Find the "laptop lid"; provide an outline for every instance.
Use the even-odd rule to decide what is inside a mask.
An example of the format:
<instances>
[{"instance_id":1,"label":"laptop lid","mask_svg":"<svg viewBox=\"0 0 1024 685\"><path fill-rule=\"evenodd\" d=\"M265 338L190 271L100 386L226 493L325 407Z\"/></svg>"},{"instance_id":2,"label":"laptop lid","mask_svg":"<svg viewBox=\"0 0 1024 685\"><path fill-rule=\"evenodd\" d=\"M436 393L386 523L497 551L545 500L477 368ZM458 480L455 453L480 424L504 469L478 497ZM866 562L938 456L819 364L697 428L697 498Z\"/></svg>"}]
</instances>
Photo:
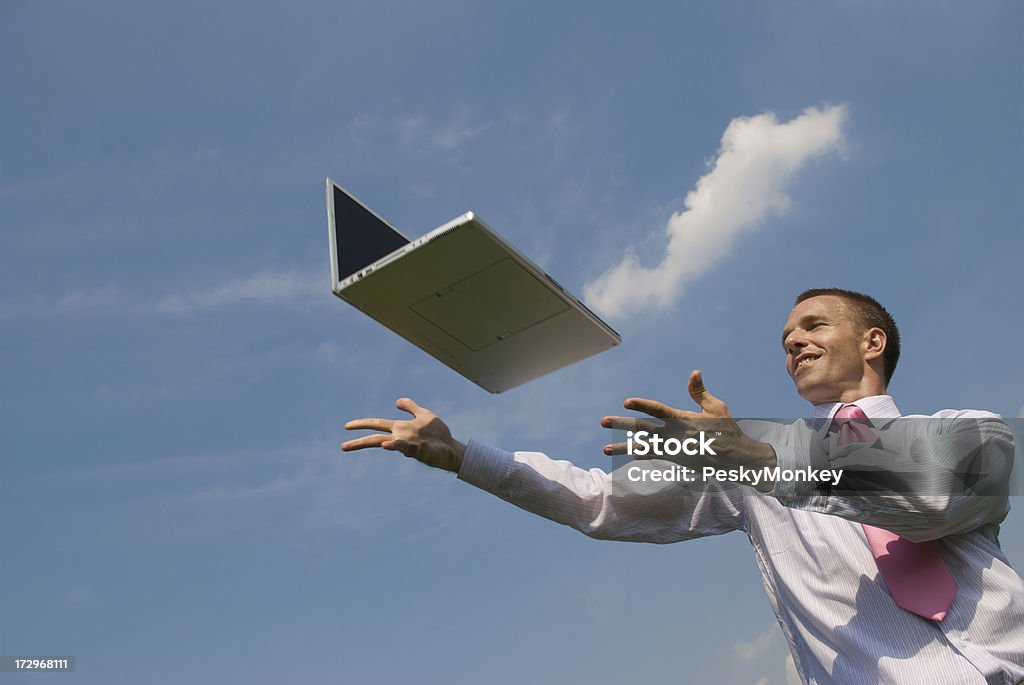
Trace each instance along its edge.
<instances>
[{"instance_id":1,"label":"laptop lid","mask_svg":"<svg viewBox=\"0 0 1024 685\"><path fill-rule=\"evenodd\" d=\"M331 237L333 286L359 270L370 265L410 242L406 237L333 181L327 178L329 220L332 226Z\"/></svg>"}]
</instances>

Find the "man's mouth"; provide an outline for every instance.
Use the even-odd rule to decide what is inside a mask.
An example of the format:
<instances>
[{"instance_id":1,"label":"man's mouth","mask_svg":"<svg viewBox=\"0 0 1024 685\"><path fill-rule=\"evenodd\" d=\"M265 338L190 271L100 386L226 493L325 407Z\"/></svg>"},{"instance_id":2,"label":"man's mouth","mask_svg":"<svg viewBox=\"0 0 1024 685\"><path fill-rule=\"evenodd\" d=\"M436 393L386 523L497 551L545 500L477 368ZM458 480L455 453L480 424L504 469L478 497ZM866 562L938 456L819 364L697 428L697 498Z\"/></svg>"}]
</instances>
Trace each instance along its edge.
<instances>
[{"instance_id":1,"label":"man's mouth","mask_svg":"<svg viewBox=\"0 0 1024 685\"><path fill-rule=\"evenodd\" d=\"M816 361L820 357L807 353L800 355L794 359L793 375L796 376L803 368Z\"/></svg>"}]
</instances>

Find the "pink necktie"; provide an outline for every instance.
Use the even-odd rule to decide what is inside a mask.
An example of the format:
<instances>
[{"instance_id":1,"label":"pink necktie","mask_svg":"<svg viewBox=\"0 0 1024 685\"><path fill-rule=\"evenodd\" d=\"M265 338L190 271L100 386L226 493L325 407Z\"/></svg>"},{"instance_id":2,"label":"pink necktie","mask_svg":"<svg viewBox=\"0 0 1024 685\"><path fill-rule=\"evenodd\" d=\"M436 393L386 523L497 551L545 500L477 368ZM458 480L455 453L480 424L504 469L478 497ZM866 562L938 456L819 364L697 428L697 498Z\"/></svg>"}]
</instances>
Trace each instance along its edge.
<instances>
[{"instance_id":1,"label":"pink necktie","mask_svg":"<svg viewBox=\"0 0 1024 685\"><path fill-rule=\"evenodd\" d=\"M937 544L933 541L914 543L886 530L866 524L862 524L881 576L895 602L904 609L927 619L942 621L950 607L957 590L957 586ZM875 444L877 437L867 424L869 418L858 406L850 404L842 407L835 415L835 423L839 426L838 445L857 443Z\"/></svg>"}]
</instances>

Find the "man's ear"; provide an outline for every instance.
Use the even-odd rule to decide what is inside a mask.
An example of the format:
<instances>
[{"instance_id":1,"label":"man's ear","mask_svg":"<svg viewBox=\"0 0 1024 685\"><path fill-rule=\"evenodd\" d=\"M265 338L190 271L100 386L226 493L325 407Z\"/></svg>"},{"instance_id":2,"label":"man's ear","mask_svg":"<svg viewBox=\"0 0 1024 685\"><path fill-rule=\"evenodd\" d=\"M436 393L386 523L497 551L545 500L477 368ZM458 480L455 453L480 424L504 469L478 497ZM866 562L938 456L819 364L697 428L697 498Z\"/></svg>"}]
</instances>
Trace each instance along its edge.
<instances>
[{"instance_id":1,"label":"man's ear","mask_svg":"<svg viewBox=\"0 0 1024 685\"><path fill-rule=\"evenodd\" d=\"M881 357L887 345L887 337L885 333L882 329L876 327L867 330L864 334L863 338L864 352L864 359L869 362Z\"/></svg>"}]
</instances>

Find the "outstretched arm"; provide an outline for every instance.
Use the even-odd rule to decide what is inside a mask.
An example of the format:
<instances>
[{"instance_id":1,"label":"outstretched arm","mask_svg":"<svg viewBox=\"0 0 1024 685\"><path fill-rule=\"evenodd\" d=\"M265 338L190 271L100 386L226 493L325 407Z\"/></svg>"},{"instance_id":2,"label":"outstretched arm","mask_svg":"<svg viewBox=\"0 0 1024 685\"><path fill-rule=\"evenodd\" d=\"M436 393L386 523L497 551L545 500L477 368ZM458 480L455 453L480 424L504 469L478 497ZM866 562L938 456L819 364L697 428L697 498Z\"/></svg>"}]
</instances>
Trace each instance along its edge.
<instances>
[{"instance_id":1,"label":"outstretched arm","mask_svg":"<svg viewBox=\"0 0 1024 685\"><path fill-rule=\"evenodd\" d=\"M508 452L471 440L468 446L454 438L446 424L435 414L404 397L395 406L414 415L411 420L371 418L349 421L345 426L348 430L369 429L381 432L342 443L345 452L375 447L401 452L430 466L457 472L460 478L521 508L573 528L593 538L664 543L723 533L743 528L743 490L739 488L701 489L695 492L679 482L631 481L625 474L625 469L609 474L600 469L583 470L567 461L554 460L539 452Z\"/></svg>"}]
</instances>

